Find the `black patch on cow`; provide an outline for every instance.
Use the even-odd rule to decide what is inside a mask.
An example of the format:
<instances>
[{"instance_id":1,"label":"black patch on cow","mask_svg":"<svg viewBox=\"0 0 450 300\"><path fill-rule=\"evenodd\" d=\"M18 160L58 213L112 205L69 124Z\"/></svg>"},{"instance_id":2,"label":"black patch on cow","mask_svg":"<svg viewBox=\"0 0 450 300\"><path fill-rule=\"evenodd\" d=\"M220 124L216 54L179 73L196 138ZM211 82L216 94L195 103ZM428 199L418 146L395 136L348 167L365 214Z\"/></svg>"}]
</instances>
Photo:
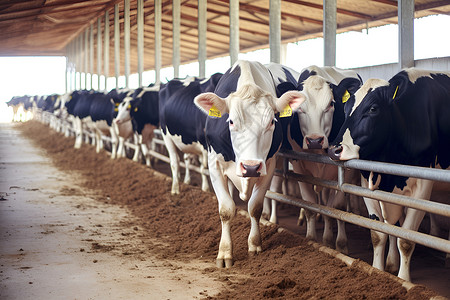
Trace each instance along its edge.
<instances>
[{"instance_id":1,"label":"black patch on cow","mask_svg":"<svg viewBox=\"0 0 450 300\"><path fill-rule=\"evenodd\" d=\"M380 221L380 218L374 214L370 214L372 215L369 215L369 219L373 220Z\"/></svg>"},{"instance_id":2,"label":"black patch on cow","mask_svg":"<svg viewBox=\"0 0 450 300\"><path fill-rule=\"evenodd\" d=\"M132 120L133 130L141 134L144 127L148 124L158 127L159 125L159 91L146 91L139 97L143 89L140 89L139 93L135 94L133 100L130 101L131 108L130 109L130 116Z\"/></svg>"},{"instance_id":3,"label":"black patch on cow","mask_svg":"<svg viewBox=\"0 0 450 300\"><path fill-rule=\"evenodd\" d=\"M181 136L183 144L191 144L195 142L200 142L206 150L205 125L207 116L197 108L193 101L196 96L204 92L209 92L213 90L215 85L223 74L216 73L208 80L202 83L197 79L185 86L178 80L172 80L159 92L159 115L161 128L164 133L170 132L171 135L176 135Z\"/></svg>"}]
</instances>

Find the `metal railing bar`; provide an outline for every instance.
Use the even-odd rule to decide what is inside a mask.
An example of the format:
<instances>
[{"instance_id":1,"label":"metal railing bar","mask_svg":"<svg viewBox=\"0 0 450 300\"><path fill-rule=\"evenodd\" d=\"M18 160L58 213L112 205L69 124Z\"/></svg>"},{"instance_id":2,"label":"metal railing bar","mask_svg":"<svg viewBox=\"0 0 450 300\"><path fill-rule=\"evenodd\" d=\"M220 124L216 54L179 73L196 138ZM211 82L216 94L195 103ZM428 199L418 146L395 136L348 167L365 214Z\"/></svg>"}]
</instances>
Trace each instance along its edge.
<instances>
[{"instance_id":1,"label":"metal railing bar","mask_svg":"<svg viewBox=\"0 0 450 300\"><path fill-rule=\"evenodd\" d=\"M267 190L266 197L276 200L276 201L300 207L302 207L314 212L360 226L367 228L412 241L434 249L448 253L450 253L450 241L415 231L391 225L378 221L373 220L347 212L313 203L308 202L304 200L272 192Z\"/></svg>"},{"instance_id":2,"label":"metal railing bar","mask_svg":"<svg viewBox=\"0 0 450 300\"><path fill-rule=\"evenodd\" d=\"M448 205L431 201L418 199L406 196L394 194L378 190L372 191L363 187L345 183L339 187L338 182L329 180L324 180L310 176L298 174L292 172L288 172L285 177L285 178L304 182L329 188L336 190L340 190L343 192L353 194L358 196L371 198L398 205L405 206L449 217L450 217L450 205ZM283 176L282 172L276 169L275 174L279 176Z\"/></svg>"},{"instance_id":3,"label":"metal railing bar","mask_svg":"<svg viewBox=\"0 0 450 300\"><path fill-rule=\"evenodd\" d=\"M389 173L389 174L407 177L412 177L439 181L450 182L450 170L412 166L380 162L355 159L338 162L332 160L327 156L314 153L298 152L291 150L284 150L277 153L279 156L291 159L299 159L345 167L350 168L381 173Z\"/></svg>"}]
</instances>

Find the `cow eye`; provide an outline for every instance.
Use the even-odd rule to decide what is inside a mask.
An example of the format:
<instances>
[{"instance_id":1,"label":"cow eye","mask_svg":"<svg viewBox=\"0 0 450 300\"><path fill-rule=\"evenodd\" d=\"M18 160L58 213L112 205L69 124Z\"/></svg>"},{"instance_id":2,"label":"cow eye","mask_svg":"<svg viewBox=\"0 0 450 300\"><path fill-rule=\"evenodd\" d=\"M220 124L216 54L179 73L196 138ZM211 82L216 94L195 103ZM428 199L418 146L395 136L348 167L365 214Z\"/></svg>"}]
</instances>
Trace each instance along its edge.
<instances>
[{"instance_id":1,"label":"cow eye","mask_svg":"<svg viewBox=\"0 0 450 300\"><path fill-rule=\"evenodd\" d=\"M334 107L335 103L335 100L332 100L328 106L325 110L325 112L327 112Z\"/></svg>"},{"instance_id":2,"label":"cow eye","mask_svg":"<svg viewBox=\"0 0 450 300\"><path fill-rule=\"evenodd\" d=\"M370 107L369 112L369 113L373 114L378 112L378 107L375 105L374 105Z\"/></svg>"}]
</instances>

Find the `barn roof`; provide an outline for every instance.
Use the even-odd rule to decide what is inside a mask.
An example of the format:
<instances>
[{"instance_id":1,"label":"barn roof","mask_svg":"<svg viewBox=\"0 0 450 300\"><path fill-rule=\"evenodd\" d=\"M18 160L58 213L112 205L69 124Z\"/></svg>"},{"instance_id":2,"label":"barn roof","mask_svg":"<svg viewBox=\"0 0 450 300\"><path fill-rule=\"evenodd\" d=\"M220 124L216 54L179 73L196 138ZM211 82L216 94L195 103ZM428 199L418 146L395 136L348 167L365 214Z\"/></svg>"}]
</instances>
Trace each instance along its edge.
<instances>
[{"instance_id":1,"label":"barn roof","mask_svg":"<svg viewBox=\"0 0 450 300\"><path fill-rule=\"evenodd\" d=\"M121 38L124 33L124 0L94 0L90 1L72 0L8 0L0 2L0 56L15 56L66 55L66 46L93 24L94 35L97 35L97 20L101 17L101 30L104 31L105 11L109 12L110 57L113 58L114 40L114 4L118 5L120 10ZM397 0L337 0L337 31L341 32L397 23ZM322 36L323 0L281 0L281 34L283 42L291 42ZM240 0L240 48L241 52L267 47L269 43L269 0ZM229 51L229 0L207 0L207 57L212 58L227 55ZM181 63L196 61L198 56L197 6L199 0L181 0ZM144 70L154 69L154 0L144 1ZM170 66L172 62L172 0L162 0L162 67ZM450 14L450 4L449 0L415 0L415 18L434 14ZM130 11L131 21L131 73L137 72L137 0L131 0ZM110 73L114 70L111 60ZM123 51L121 55L122 61L124 56Z\"/></svg>"}]
</instances>

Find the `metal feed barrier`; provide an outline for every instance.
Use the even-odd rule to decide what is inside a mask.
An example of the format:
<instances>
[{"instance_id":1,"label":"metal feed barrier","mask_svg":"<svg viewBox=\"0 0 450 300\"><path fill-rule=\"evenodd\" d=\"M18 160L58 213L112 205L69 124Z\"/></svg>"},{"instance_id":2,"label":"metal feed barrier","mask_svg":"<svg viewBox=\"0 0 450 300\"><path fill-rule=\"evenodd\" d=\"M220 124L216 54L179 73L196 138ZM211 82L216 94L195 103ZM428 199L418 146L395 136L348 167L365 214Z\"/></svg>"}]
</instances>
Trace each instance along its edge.
<instances>
[{"instance_id":1,"label":"metal feed barrier","mask_svg":"<svg viewBox=\"0 0 450 300\"><path fill-rule=\"evenodd\" d=\"M358 196L371 198L444 216L450 217L450 205L428 201L376 190L374 191L355 185L345 183L344 178L345 169L349 168L374 172L439 181L450 183L450 170L444 170L385 163L355 159L343 162L332 161L329 157L311 153L301 153L293 151L284 151L277 154L284 159L285 170L276 170L275 175L288 179L300 181L333 189ZM391 225L348 212L318 204L308 202L302 199L268 191L266 196L277 201L306 209L336 219L405 239L443 252L450 253L450 241L441 238ZM287 163L289 159L297 159L338 166L338 181L331 181L295 173L287 171ZM170 164L170 159L165 155L151 149L149 154L154 157ZM49 124L52 117L50 113L43 112L40 121ZM126 147L139 151L137 146L126 141ZM164 141L160 138L155 138L153 143L164 145ZM200 173L200 168L194 165L190 165L191 170ZM106 141L110 141L110 137L101 137ZM58 119L61 124L68 121ZM158 129L155 136L161 136ZM179 164L185 169L184 162ZM92 139L93 133L87 133ZM207 169L204 174L209 175Z\"/></svg>"}]
</instances>

